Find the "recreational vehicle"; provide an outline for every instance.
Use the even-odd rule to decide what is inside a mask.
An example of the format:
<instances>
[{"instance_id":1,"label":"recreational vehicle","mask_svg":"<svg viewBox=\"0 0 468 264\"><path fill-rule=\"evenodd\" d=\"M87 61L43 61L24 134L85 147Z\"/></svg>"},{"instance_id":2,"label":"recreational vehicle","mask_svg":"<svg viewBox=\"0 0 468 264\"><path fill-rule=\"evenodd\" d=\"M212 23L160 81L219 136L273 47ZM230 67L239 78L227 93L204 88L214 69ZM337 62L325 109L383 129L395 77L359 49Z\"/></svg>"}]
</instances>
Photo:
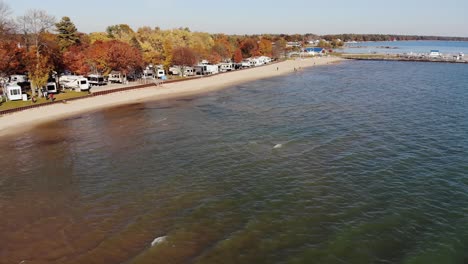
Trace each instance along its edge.
<instances>
[{"instance_id":1,"label":"recreational vehicle","mask_svg":"<svg viewBox=\"0 0 468 264\"><path fill-rule=\"evenodd\" d=\"M18 100L22 100L22 93L21 88L18 84L14 83L10 83L9 85L8 83L4 89L4 94L6 95L7 99L11 101Z\"/></svg>"},{"instance_id":2,"label":"recreational vehicle","mask_svg":"<svg viewBox=\"0 0 468 264\"><path fill-rule=\"evenodd\" d=\"M215 74L219 73L219 70L217 65L198 65L194 67L194 68L196 75L208 75Z\"/></svg>"},{"instance_id":3,"label":"recreational vehicle","mask_svg":"<svg viewBox=\"0 0 468 264\"><path fill-rule=\"evenodd\" d=\"M145 79L153 79L155 78L155 74L152 68L148 68L144 70L143 69L143 73L142 78Z\"/></svg>"},{"instance_id":4,"label":"recreational vehicle","mask_svg":"<svg viewBox=\"0 0 468 264\"><path fill-rule=\"evenodd\" d=\"M10 83L21 83L28 82L27 76L25 75L11 75L10 78Z\"/></svg>"},{"instance_id":5,"label":"recreational vehicle","mask_svg":"<svg viewBox=\"0 0 468 264\"><path fill-rule=\"evenodd\" d=\"M156 72L156 78L160 79L164 79L162 78L165 77L165 71L162 69L157 69Z\"/></svg>"},{"instance_id":6,"label":"recreational vehicle","mask_svg":"<svg viewBox=\"0 0 468 264\"><path fill-rule=\"evenodd\" d=\"M82 91L86 91L90 89L90 84L87 78L82 77L84 76L65 75L60 77L59 80L60 85L66 89L70 89Z\"/></svg>"},{"instance_id":7,"label":"recreational vehicle","mask_svg":"<svg viewBox=\"0 0 468 264\"><path fill-rule=\"evenodd\" d=\"M92 74L87 77L90 86L101 86L106 84L105 78L103 76L95 74Z\"/></svg>"},{"instance_id":8,"label":"recreational vehicle","mask_svg":"<svg viewBox=\"0 0 468 264\"><path fill-rule=\"evenodd\" d=\"M187 76L194 76L195 74L195 69L192 67L186 67L174 66L169 69L169 73L172 75Z\"/></svg>"},{"instance_id":9,"label":"recreational vehicle","mask_svg":"<svg viewBox=\"0 0 468 264\"><path fill-rule=\"evenodd\" d=\"M232 63L219 63L218 65L220 73L221 72L226 72L234 70L234 64Z\"/></svg>"},{"instance_id":10,"label":"recreational vehicle","mask_svg":"<svg viewBox=\"0 0 468 264\"><path fill-rule=\"evenodd\" d=\"M45 93L46 91L48 95L49 94L54 93L52 94L58 93L57 84L54 82L48 82L46 86L45 87Z\"/></svg>"},{"instance_id":11,"label":"recreational vehicle","mask_svg":"<svg viewBox=\"0 0 468 264\"><path fill-rule=\"evenodd\" d=\"M252 67L251 60L249 59L244 59L241 63L242 68L247 68Z\"/></svg>"},{"instance_id":12,"label":"recreational vehicle","mask_svg":"<svg viewBox=\"0 0 468 264\"><path fill-rule=\"evenodd\" d=\"M120 72L118 71L113 71L109 74L108 81L111 83L125 83L126 81L126 76Z\"/></svg>"}]
</instances>

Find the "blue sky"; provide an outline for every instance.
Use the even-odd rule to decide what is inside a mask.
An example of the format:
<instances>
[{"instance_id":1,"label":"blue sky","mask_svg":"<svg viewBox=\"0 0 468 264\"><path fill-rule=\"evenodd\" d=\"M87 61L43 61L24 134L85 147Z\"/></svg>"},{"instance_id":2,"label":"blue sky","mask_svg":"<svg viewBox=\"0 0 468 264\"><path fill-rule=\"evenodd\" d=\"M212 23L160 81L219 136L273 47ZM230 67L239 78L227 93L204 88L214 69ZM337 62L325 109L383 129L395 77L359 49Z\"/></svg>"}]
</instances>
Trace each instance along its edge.
<instances>
[{"instance_id":1,"label":"blue sky","mask_svg":"<svg viewBox=\"0 0 468 264\"><path fill-rule=\"evenodd\" d=\"M29 9L42 9L59 19L63 16L69 16L81 32L104 31L107 26L117 24L127 24L136 30L140 26L158 26L164 29L179 27L188 27L193 31L201 31L213 33L243 34L264 33L314 33L318 34L349 33L384 33L453 36L461 36L468 37L468 0L427 1L419 0L336 0L332 1L298 0L233 0L229 1L217 0L141 0L128 1L116 0L112 1L88 0L76 1L50 0L2 0L9 5L15 16L22 15Z\"/></svg>"}]
</instances>

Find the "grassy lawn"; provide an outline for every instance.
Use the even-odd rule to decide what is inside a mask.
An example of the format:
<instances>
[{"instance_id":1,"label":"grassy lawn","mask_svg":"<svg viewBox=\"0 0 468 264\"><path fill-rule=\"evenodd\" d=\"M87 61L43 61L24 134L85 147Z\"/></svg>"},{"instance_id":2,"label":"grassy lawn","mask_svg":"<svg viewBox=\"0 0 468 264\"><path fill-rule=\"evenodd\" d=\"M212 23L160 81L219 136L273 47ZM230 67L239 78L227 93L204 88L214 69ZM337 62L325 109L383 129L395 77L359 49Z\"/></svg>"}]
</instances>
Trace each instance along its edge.
<instances>
[{"instance_id":1,"label":"grassy lawn","mask_svg":"<svg viewBox=\"0 0 468 264\"><path fill-rule=\"evenodd\" d=\"M25 101L10 101L4 102L0 104L0 111L12 109L20 107L28 106L33 105L37 105L49 102L51 101L44 98L38 98L37 102L35 103L34 104L31 100ZM65 100L80 97L87 96L89 92L75 92L71 91L71 92L62 93L54 95L56 101Z\"/></svg>"}]
</instances>

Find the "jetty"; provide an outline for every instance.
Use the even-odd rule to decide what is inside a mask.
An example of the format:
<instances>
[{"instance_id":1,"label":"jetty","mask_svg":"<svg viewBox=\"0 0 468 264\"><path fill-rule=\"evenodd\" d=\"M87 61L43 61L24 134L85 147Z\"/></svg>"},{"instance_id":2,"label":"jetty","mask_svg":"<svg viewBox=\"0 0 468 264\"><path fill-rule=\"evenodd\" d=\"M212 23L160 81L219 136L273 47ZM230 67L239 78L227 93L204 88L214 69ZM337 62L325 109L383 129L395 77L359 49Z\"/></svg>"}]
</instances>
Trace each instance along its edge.
<instances>
[{"instance_id":1,"label":"jetty","mask_svg":"<svg viewBox=\"0 0 468 264\"><path fill-rule=\"evenodd\" d=\"M406 54L343 54L342 57L346 59L359 60L382 61L395 61L418 62L424 62L447 63L457 63L468 64L468 58L462 54L454 55L442 55L436 51L432 51L428 54L414 54L410 53Z\"/></svg>"}]
</instances>

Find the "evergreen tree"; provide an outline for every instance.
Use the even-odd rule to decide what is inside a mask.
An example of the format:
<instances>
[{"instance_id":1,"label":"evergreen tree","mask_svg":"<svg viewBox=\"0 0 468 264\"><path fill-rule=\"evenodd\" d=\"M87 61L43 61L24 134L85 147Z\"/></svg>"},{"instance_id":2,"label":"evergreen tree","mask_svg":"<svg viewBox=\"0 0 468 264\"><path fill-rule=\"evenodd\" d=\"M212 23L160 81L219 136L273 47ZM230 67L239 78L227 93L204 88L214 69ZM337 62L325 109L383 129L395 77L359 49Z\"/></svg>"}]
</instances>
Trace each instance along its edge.
<instances>
[{"instance_id":1,"label":"evergreen tree","mask_svg":"<svg viewBox=\"0 0 468 264\"><path fill-rule=\"evenodd\" d=\"M59 46L62 51L73 45L79 44L80 40L77 30L73 22L71 22L70 18L65 16L62 19L59 23L56 23L56 29L58 33L58 36Z\"/></svg>"}]
</instances>

